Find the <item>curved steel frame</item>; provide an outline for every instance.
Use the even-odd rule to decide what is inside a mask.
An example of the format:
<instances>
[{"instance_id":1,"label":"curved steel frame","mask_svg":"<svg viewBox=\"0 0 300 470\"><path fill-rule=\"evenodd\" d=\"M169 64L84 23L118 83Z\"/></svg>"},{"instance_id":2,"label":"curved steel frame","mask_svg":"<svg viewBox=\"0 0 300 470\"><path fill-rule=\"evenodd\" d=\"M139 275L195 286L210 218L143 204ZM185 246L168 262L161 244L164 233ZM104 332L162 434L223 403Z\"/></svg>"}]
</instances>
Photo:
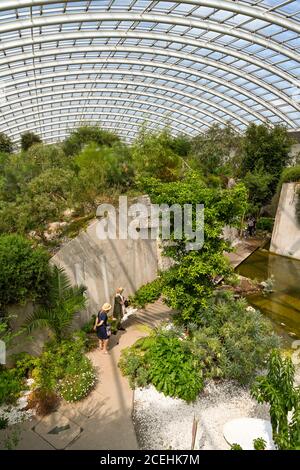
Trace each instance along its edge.
<instances>
[{"instance_id":1,"label":"curved steel frame","mask_svg":"<svg viewBox=\"0 0 300 470\"><path fill-rule=\"evenodd\" d=\"M185 125L195 134L215 121L225 125L229 117L241 130L254 119L259 122L285 122L290 128L298 129L300 121L300 102L287 94L288 87L300 88L296 67L300 62L300 53L284 40L276 38L276 33L261 34L259 30L274 24L284 37L285 32L300 33L299 15L285 14L278 4L268 7L258 0L236 2L232 0L174 0L163 6L154 1L140 10L135 9L135 0L125 6L120 3L113 9L114 0L97 11L88 9L93 2L86 0L5 0L0 3L0 12L10 11L11 17L5 16L0 28L0 50L4 55L0 60L0 79L6 88L6 95L2 102L0 127L10 132L32 122L28 119L34 110L36 116L34 129L46 129L43 134L53 133L54 129L47 130L47 126L58 126L62 117L61 110L77 109L77 113L67 113L65 117L93 115L92 108L107 109L121 108L112 103L125 103L119 124L126 130L132 111L154 115L148 122L161 124L166 115L155 110L161 109L169 113L168 120L175 131ZM265 60L245 49L248 43L260 46L268 53ZM119 39L117 44L93 44L94 39ZM58 32L50 26L62 27L75 24L72 32ZM209 51L207 56L184 50L185 46ZM49 111L57 113L58 123L47 124ZM212 40L202 41L201 31L216 33ZM233 46L234 37L245 42L240 51ZM211 8L212 14L196 14L199 7ZM228 45L217 40L223 34L233 39ZM74 41L88 39L90 44L67 44L63 41ZM142 43L127 44L130 40L154 42L151 47ZM183 3L192 7L186 10L176 10L176 5ZM258 28L247 28L246 24L259 19ZM27 17L17 15L18 10L28 8ZM223 55L222 61L210 56L212 52ZM186 33L182 34L172 26L186 27ZM198 37L190 35L188 30L199 29ZM106 54L110 56L87 57L90 53ZM188 67L179 64L183 61L198 65ZM52 42L56 47L42 48L43 44ZM16 120L24 119L24 123L8 126ZM81 30L82 25L91 25L90 30ZM71 5L70 10L62 9L62 4ZM276 61L268 60L271 50ZM44 6L52 4L54 8L42 10ZM27 82L33 84L25 89L21 86ZM122 22L119 29L112 29L112 23L116 26ZM118 75L116 79L105 77L107 75ZM137 97L135 99L127 98L121 94ZM151 109L136 108L135 105L144 106ZM230 22L224 12L230 12ZM12 36L17 31L21 39ZM244 96L241 103L237 94ZM136 116L136 120L142 120L143 116ZM217 18L214 12L222 12ZM62 94L62 100L54 99ZM97 9L97 1L92 7ZM162 25L156 30L152 27Z\"/></svg>"}]
</instances>

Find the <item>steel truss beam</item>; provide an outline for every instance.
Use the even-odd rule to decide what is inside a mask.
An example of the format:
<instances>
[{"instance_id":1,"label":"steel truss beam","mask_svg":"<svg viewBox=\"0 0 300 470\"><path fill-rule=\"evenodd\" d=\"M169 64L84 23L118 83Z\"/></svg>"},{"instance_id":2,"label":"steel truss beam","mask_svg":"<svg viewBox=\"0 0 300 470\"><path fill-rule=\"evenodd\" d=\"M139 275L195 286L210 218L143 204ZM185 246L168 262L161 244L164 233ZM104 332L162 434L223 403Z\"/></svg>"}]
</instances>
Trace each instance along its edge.
<instances>
[{"instance_id":1,"label":"steel truss beam","mask_svg":"<svg viewBox=\"0 0 300 470\"><path fill-rule=\"evenodd\" d=\"M127 76L135 76L160 80L164 80L166 82L174 83L193 88L198 91L214 95L225 101L227 101L237 107L239 107L249 113L249 106L246 106L241 102L231 97L217 91L190 81L175 78L175 77L166 78L166 75L153 74L146 72L126 71L122 70L122 75ZM67 85L73 82L67 80L60 82L53 81L40 86L25 88L16 88L10 92L6 92L5 95L7 97L29 92L33 90L38 90L42 88L46 88ZM149 82L131 82L128 80L119 80L118 83L122 83L129 84L133 86L141 84L146 87L150 86ZM83 80L76 80L76 83L107 83L107 80L89 79ZM101 72L101 76L106 75L120 75L119 69L109 69L109 71ZM66 77L65 73L59 73L55 74L45 74L45 79L61 77ZM251 110L251 114L255 116L262 122L266 120L266 118L258 112ZM91 75L92 72L78 70L75 75ZM32 77L25 81L29 83L33 81L36 82L40 79L37 77ZM255 101L265 107L266 103L258 97ZM157 89L167 89L163 84L156 84ZM16 86L19 82L24 83L16 80L12 83ZM193 95L194 99L199 99L200 97L196 95ZM171 88L175 94L177 93L177 89ZM181 93L185 94L184 90L179 89ZM109 83L117 82L109 79ZM151 82L151 86L155 86L155 82ZM284 114L281 119L287 119ZM253 101L256 97L252 97Z\"/></svg>"},{"instance_id":2,"label":"steel truss beam","mask_svg":"<svg viewBox=\"0 0 300 470\"><path fill-rule=\"evenodd\" d=\"M130 125L134 127L139 129L141 127L139 123L134 123L129 121L125 121L117 122L111 119L106 119L104 123L100 123L98 119L92 119L94 118L87 120L87 122L95 122L101 125L101 128L105 128L107 122L112 123L119 124L123 125L124 129L126 129L125 125L126 126ZM71 119L67 120L59 121L52 124L53 126L57 125L78 123L78 119ZM49 125L45 125L41 126L33 126L25 130L31 131L38 132L38 130L46 127ZM59 129L48 129L45 131L41 131L43 139L45 135L57 130ZM115 130L116 134L118 132L119 128L116 126L110 126L110 128ZM153 121L156 127L151 126L150 130L157 129L157 122ZM184 134L193 137L193 134L186 133ZM19 137L16 141L17 142L21 141ZM163 126L160 126L159 129L163 129ZM176 134L179 134L178 130L176 130ZM174 132L171 133L175 136ZM71 130L74 128L70 128ZM126 130L123 131L126 132Z\"/></svg>"},{"instance_id":3,"label":"steel truss beam","mask_svg":"<svg viewBox=\"0 0 300 470\"><path fill-rule=\"evenodd\" d=\"M85 120L81 118L81 121L85 122L92 121L98 122L101 127L103 122L101 124L101 114L118 117L127 118L126 120L122 119L121 121L112 120L105 118L105 122L113 122L117 124L123 123L127 125L135 124L140 125L139 123L134 122L127 120L130 118L147 123L149 122L155 125L161 125L163 128L168 121L167 118L165 124L162 120L160 123L157 119L147 118L141 116L137 116L129 114L110 112L92 111L88 111L87 114L92 115L98 115L100 118L94 118ZM16 136L12 131L17 128L20 133L27 131L35 131L45 127L49 127L63 123L70 122L67 120L62 121L58 120L45 124L41 125L37 123L37 119L35 118L20 124L15 124L9 128L12 137ZM77 119L71 121L74 122L80 122L78 119L78 113L72 112L70 113L61 113L47 116L41 120L43 121L50 120L60 118L73 117L77 117ZM174 129L175 131L182 132L176 125L172 123L170 127ZM149 112L146 114L154 114L157 118L157 113ZM33 123L37 124L35 125L36 126L26 127ZM184 133L190 136L194 135L190 133L186 132ZM179 124L181 126L184 124L180 121ZM24 126L24 129L21 128ZM69 107L66 109L70 109Z\"/></svg>"},{"instance_id":4,"label":"steel truss beam","mask_svg":"<svg viewBox=\"0 0 300 470\"><path fill-rule=\"evenodd\" d=\"M74 80L66 82L56 82L50 87L55 89L55 86L83 85L90 83L91 85L104 84L129 85L131 87L140 86L146 88L151 88L171 93L175 95L180 95L192 100L196 100L220 111L248 126L248 121L237 114L212 101L210 101L197 95L161 85L161 86L150 84L143 82L125 82L122 80L110 80L108 81L95 79L97 80ZM84 90L84 93L90 94L94 92L117 93L122 92L136 94L135 90L132 88L94 88L94 87L78 89L74 87L73 89L66 88L66 89L51 93L47 95L42 93L35 96L31 95L21 100L22 104L25 101L32 99L41 99L45 96L49 96L53 95L66 93L67 94L80 92ZM49 89L49 84L43 84L45 85L29 88L23 91L32 92L45 89ZM167 95L156 93L155 96L166 101L170 101L172 98ZM211 116L209 117L214 117L213 112L199 108L199 112ZM13 101L7 101L7 105L20 104L20 97L18 99ZM136 93L146 97L147 94L143 92L138 92ZM191 104L182 100L182 106ZM198 110L198 108L193 105L192 109ZM262 120L266 121L266 118Z\"/></svg>"},{"instance_id":5,"label":"steel truss beam","mask_svg":"<svg viewBox=\"0 0 300 470\"><path fill-rule=\"evenodd\" d=\"M162 49L149 47L143 47L105 46L100 45L98 46L90 46L80 47L76 46L71 48L58 48L41 51L26 53L18 56L6 57L4 59L0 59L0 66L22 61L43 58L49 56L81 53L98 52L113 52L136 53L167 56L172 58L175 57L181 60L188 60L194 62L208 65L242 77L260 84L260 86L264 88L266 84L263 80L255 78L252 75L227 65L215 60L199 57L192 54L184 53ZM276 94L277 88L270 85L268 86L275 91L272 92ZM105 58L99 57L99 61L103 61L105 64ZM295 82L294 78L291 82ZM56 61L59 65L59 60ZM156 64L153 59L153 64Z\"/></svg>"},{"instance_id":6,"label":"steel truss beam","mask_svg":"<svg viewBox=\"0 0 300 470\"><path fill-rule=\"evenodd\" d=\"M79 13L34 17L28 20L15 20L11 23L5 23L0 26L0 34L25 29L40 28L53 25L60 25L69 23L106 22L104 21L114 22L125 21L159 23L184 26L188 28L193 28L212 31L223 35L227 35L248 41L248 42L258 44L267 49L273 50L293 60L300 61L300 55L294 51L277 43L271 39L265 38L254 33L234 28L225 24L215 23L211 21L195 19L192 17L183 17L172 15L155 14L139 13L139 14L128 12L127 13L107 11L109 12L89 13Z\"/></svg>"},{"instance_id":7,"label":"steel truss beam","mask_svg":"<svg viewBox=\"0 0 300 470\"><path fill-rule=\"evenodd\" d=\"M249 109L251 109L251 114L255 115L256 114L251 107L245 105L232 97L201 85L198 85L197 82L185 79L186 80L180 79L171 75L162 74L158 74L142 71L118 69L109 69L102 70L83 70L79 69L75 71L71 71L70 75L89 75L93 74L110 75L114 74L119 75L129 75L146 77L173 82L194 88L213 94L229 102L244 109L249 113ZM258 96L254 95L249 91L238 86L230 82L227 82L221 78L198 72L192 74L189 72L185 72L189 69L182 69L180 66L179 71L193 75L202 79L208 80L229 88L248 97L250 99L258 103L269 110L275 115L280 116L282 120L286 121L287 117L273 106ZM21 79L15 80L8 85L8 89L11 86L17 86L24 83L36 82L37 81L48 80L49 78L66 77L66 72L58 72L54 74L44 74L43 76L25 77ZM14 92L26 91L26 89L18 89L16 88ZM52 82L48 84L50 86L56 82ZM162 68L161 63L157 68ZM297 107L297 103L295 103L293 107ZM300 111L300 103L298 107Z\"/></svg>"},{"instance_id":8,"label":"steel truss beam","mask_svg":"<svg viewBox=\"0 0 300 470\"><path fill-rule=\"evenodd\" d=\"M110 104L101 105L97 104L91 104L90 107L93 108L112 108L125 109L145 113L155 114L161 118L165 118L170 121L178 122L178 124L183 125L190 128L199 133L199 126L195 126L185 121L191 117L184 112L185 120L182 121L176 118L171 116L153 112L147 109L124 106L118 106ZM172 108L167 107L159 104L152 103L148 101L138 101L133 99L114 97L113 101L129 102L135 104L143 104L148 106L166 110L167 112L177 113L177 111ZM52 111L55 111L67 109L78 109L83 108L81 104L77 105L70 105L63 107L64 106L53 108L45 109L43 113L48 113ZM43 103L43 105L47 105L58 104L64 103L72 101L80 101L80 99L67 99L53 100ZM29 115L33 115L31 113L27 115L21 114L18 116L15 112L13 117L5 121L4 126L19 119L25 118ZM89 101L95 100L98 101L109 100L111 97L97 97L96 99L94 98L89 99ZM201 127L207 127L208 123L204 121L201 121ZM35 119L37 122L41 122L43 120L48 118ZM36 104L35 106L26 108L32 109L40 104ZM22 107L19 112L22 113ZM80 110L76 115L80 114ZM178 114L182 114L178 111ZM9 131L9 128L6 129Z\"/></svg>"},{"instance_id":9,"label":"steel truss beam","mask_svg":"<svg viewBox=\"0 0 300 470\"><path fill-rule=\"evenodd\" d=\"M210 7L219 10L225 10L233 13L246 15L252 18L256 18L279 26L300 33L300 25L290 19L276 13L270 13L267 8L262 8L257 5L252 5L250 6L240 1L236 3L228 0L184 0L184 3L194 5ZM58 0L2 0L0 4L0 11L9 10L20 8L53 4L58 3ZM182 0L172 0L172 3L181 3ZM77 2L82 0L72 0L72 3Z\"/></svg>"},{"instance_id":10,"label":"steel truss beam","mask_svg":"<svg viewBox=\"0 0 300 470\"><path fill-rule=\"evenodd\" d=\"M257 97L244 89L240 86L222 80L208 74L204 74L193 69L175 65L177 64L169 64L162 62L155 62L136 59L125 59L125 63L136 66L136 65L174 70L184 73L188 75L193 75L202 78L206 76L208 80L213 80L231 88L235 87L236 91L252 98L257 101ZM99 59L95 58L96 59L85 59L84 64L82 62L82 60L74 60L65 61L60 63L56 61L34 64L16 69L15 70L13 75L21 73L26 73L35 70L40 70L47 68L63 67L73 65L95 64L99 65ZM259 87L268 90L270 93L275 94L283 101L287 103L294 108L300 110L300 104L287 97L285 94L266 83L259 80L254 77L250 77L252 82L258 84ZM103 64L124 64L124 59L120 58L107 58ZM272 111L276 116L281 112L268 102L264 102L264 107ZM101 74L103 70L90 69L89 72ZM0 79L8 76L7 72L0 72ZM66 71L65 73L76 74L75 70ZM45 77L35 75L35 79L42 79ZM249 79L246 73L242 74L243 78ZM281 113L284 120L289 119L282 113ZM24 77L23 82L27 82L27 77ZM119 69L121 75L123 69ZM249 113L251 113L251 107L249 107ZM167 76L169 75L162 75L162 78ZM105 71L109 71L108 67Z\"/></svg>"}]
</instances>

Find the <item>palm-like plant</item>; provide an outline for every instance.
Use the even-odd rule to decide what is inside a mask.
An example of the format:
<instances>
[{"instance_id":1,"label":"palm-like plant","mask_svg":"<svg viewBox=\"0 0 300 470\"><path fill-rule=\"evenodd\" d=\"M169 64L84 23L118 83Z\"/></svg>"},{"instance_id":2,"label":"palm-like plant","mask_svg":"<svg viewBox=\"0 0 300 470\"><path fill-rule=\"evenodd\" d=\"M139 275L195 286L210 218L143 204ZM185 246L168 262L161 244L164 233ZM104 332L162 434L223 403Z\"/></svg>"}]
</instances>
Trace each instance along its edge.
<instances>
[{"instance_id":1,"label":"palm-like plant","mask_svg":"<svg viewBox=\"0 0 300 470\"><path fill-rule=\"evenodd\" d=\"M69 279L63 268L59 268L55 266L53 269L51 284L49 295L49 305L40 308L27 317L25 324L29 333L35 329L48 327L52 332L57 341L61 341L64 337L68 335L75 315L86 306L86 299L84 295L85 288L82 286L71 286Z\"/></svg>"}]
</instances>

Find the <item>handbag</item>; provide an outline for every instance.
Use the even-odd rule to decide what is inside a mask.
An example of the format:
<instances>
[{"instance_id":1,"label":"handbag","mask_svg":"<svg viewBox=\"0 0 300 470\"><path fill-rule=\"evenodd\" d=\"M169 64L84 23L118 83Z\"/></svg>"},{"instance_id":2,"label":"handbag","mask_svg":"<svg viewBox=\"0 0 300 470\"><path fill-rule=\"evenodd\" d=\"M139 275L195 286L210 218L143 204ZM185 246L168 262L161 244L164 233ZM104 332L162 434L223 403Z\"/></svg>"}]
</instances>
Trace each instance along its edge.
<instances>
[{"instance_id":1,"label":"handbag","mask_svg":"<svg viewBox=\"0 0 300 470\"><path fill-rule=\"evenodd\" d=\"M106 328L107 336L110 337L111 335L111 325L107 325Z\"/></svg>"}]
</instances>

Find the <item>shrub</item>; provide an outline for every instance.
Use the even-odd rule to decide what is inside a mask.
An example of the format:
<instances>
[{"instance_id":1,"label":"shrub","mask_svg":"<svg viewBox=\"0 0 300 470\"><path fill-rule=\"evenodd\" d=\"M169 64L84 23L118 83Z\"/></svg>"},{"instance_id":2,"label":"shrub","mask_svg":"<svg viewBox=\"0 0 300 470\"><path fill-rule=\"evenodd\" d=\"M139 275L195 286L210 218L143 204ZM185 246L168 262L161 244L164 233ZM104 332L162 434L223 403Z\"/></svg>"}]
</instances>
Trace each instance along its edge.
<instances>
[{"instance_id":1,"label":"shrub","mask_svg":"<svg viewBox=\"0 0 300 470\"><path fill-rule=\"evenodd\" d=\"M16 369L9 369L0 371L0 405L14 403L19 397L21 392L24 387L24 381L22 377L18 373Z\"/></svg>"},{"instance_id":2,"label":"shrub","mask_svg":"<svg viewBox=\"0 0 300 470\"><path fill-rule=\"evenodd\" d=\"M128 376L130 384L133 388L136 386L144 387L150 382L160 391L167 395L180 398L189 402L195 400L200 391L203 387L202 372L197 360L190 352L186 345L177 338L164 332L160 332L149 337L139 340L134 346L123 351L119 365L123 374Z\"/></svg>"},{"instance_id":3,"label":"shrub","mask_svg":"<svg viewBox=\"0 0 300 470\"><path fill-rule=\"evenodd\" d=\"M68 402L75 402L80 400L87 396L96 383L96 377L95 372L91 363L89 359L85 358L82 362L80 368L76 374L70 374L63 378L60 384L59 389L60 395Z\"/></svg>"},{"instance_id":4,"label":"shrub","mask_svg":"<svg viewBox=\"0 0 300 470\"><path fill-rule=\"evenodd\" d=\"M273 435L273 439L277 447L282 450L293 450L300 449L300 388L294 386L295 368L290 358L283 359L278 351L273 351L268 364L268 370L267 375L258 377L252 388L252 396L257 399L258 403L267 403L269 406Z\"/></svg>"},{"instance_id":5,"label":"shrub","mask_svg":"<svg viewBox=\"0 0 300 470\"><path fill-rule=\"evenodd\" d=\"M152 384L160 391L167 395L180 398L189 402L194 401L203 387L202 371L196 357L192 355L188 348L185 348L184 344L177 338L161 334L156 337L156 340L150 349L146 354L146 358L149 365L149 378Z\"/></svg>"},{"instance_id":6,"label":"shrub","mask_svg":"<svg viewBox=\"0 0 300 470\"><path fill-rule=\"evenodd\" d=\"M75 334L71 339L61 341L60 343L52 342L47 345L41 356L37 359L36 366L32 374L39 393L38 398L46 402L55 403L54 395L59 395L67 401L77 401L85 397L94 385L96 380L96 376L91 362L88 358L84 356L85 344L84 334Z\"/></svg>"},{"instance_id":7,"label":"shrub","mask_svg":"<svg viewBox=\"0 0 300 470\"><path fill-rule=\"evenodd\" d=\"M153 281L146 284L139 288L134 295L135 296L130 296L130 301L132 305L138 308L144 308L146 304L155 302L159 298L161 294L162 285L161 284L161 280L158 278Z\"/></svg>"},{"instance_id":8,"label":"shrub","mask_svg":"<svg viewBox=\"0 0 300 470\"><path fill-rule=\"evenodd\" d=\"M50 271L48 262L49 256L46 251L40 248L34 249L29 241L23 237L18 235L0 235L0 305L23 302L27 300L45 300L47 297L50 279Z\"/></svg>"},{"instance_id":9,"label":"shrub","mask_svg":"<svg viewBox=\"0 0 300 470\"><path fill-rule=\"evenodd\" d=\"M262 217L258 220L257 225L257 229L269 232L272 232L273 227L274 223L274 219L270 217Z\"/></svg>"},{"instance_id":10,"label":"shrub","mask_svg":"<svg viewBox=\"0 0 300 470\"><path fill-rule=\"evenodd\" d=\"M243 299L235 301L232 294L225 294L225 298L215 301L211 301L208 307L201 312L201 321L200 328L192 333L193 352L205 366L205 374L211 377L222 377L235 380L241 383L247 383L253 379L257 370L264 367L269 354L273 348L278 347L278 339L272 330L271 324L260 312L247 310L247 302Z\"/></svg>"},{"instance_id":11,"label":"shrub","mask_svg":"<svg viewBox=\"0 0 300 470\"><path fill-rule=\"evenodd\" d=\"M48 415L53 412L58 408L59 404L59 399L58 395L54 392L43 389L35 389L30 395L28 400L28 404L29 408L35 408L37 413L42 416Z\"/></svg>"}]
</instances>

